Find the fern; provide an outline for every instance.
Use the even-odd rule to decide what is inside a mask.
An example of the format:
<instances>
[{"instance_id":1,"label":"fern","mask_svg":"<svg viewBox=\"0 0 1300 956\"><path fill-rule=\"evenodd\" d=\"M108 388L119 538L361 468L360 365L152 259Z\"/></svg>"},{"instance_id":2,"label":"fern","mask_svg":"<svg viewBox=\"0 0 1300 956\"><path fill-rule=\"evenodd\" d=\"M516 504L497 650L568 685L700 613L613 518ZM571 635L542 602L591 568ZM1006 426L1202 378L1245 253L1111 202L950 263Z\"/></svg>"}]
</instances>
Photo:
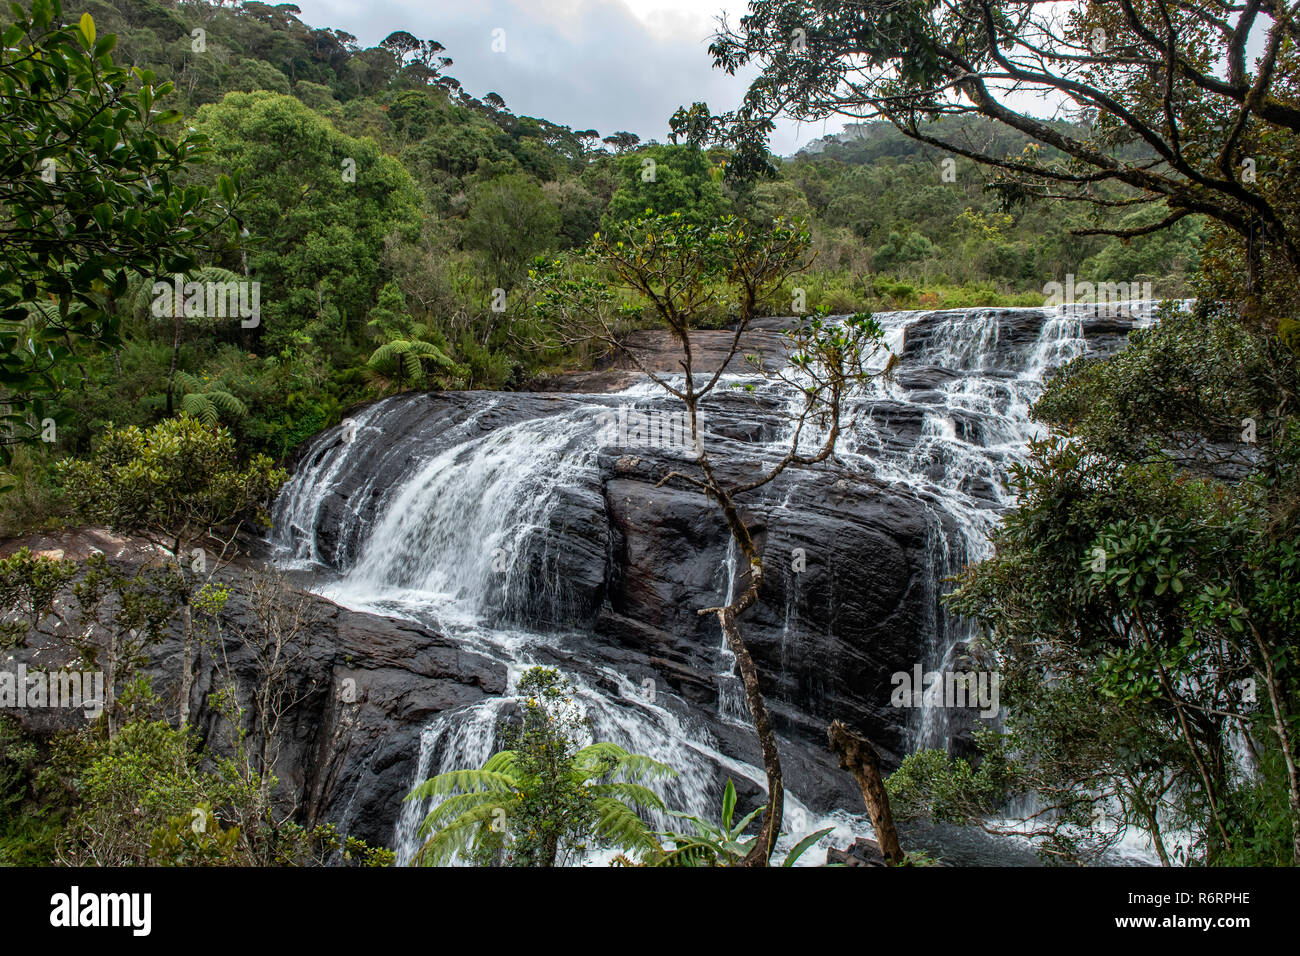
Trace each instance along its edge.
<instances>
[{"instance_id":1,"label":"fern","mask_svg":"<svg viewBox=\"0 0 1300 956\"><path fill-rule=\"evenodd\" d=\"M128 293L132 310L138 315L152 315L152 308L156 297L153 291L156 282L166 283L170 290L174 290L174 275L164 275L155 277L139 276ZM217 266L206 266L180 276L182 283L194 282L223 284L248 281L246 277ZM173 291L167 291L167 314L173 318L194 319L216 318L206 316L206 295L202 308L197 312L186 313L184 309L184 298L177 302Z\"/></svg>"},{"instance_id":2,"label":"fern","mask_svg":"<svg viewBox=\"0 0 1300 956\"><path fill-rule=\"evenodd\" d=\"M240 399L230 392L218 387L220 381L202 381L188 373L178 371L175 376L176 381L183 391L181 399L181 411L210 426L222 421L239 420L248 417L249 409Z\"/></svg>"},{"instance_id":3,"label":"fern","mask_svg":"<svg viewBox=\"0 0 1300 956\"><path fill-rule=\"evenodd\" d=\"M657 844L644 822L634 810L617 799L609 797L597 797L594 802L595 816L593 831L596 837L603 842L626 849L649 850L656 848Z\"/></svg>"},{"instance_id":4,"label":"fern","mask_svg":"<svg viewBox=\"0 0 1300 956\"><path fill-rule=\"evenodd\" d=\"M436 866L450 863L457 854L472 849L489 830L499 807L491 802L484 802L457 815L451 822L434 832L418 850L412 862L422 865Z\"/></svg>"},{"instance_id":5,"label":"fern","mask_svg":"<svg viewBox=\"0 0 1300 956\"><path fill-rule=\"evenodd\" d=\"M373 376L382 383L392 385L399 389L405 384L413 386L425 384L427 378L425 365L429 363L451 372L460 372L459 368L455 362L434 344L420 340L395 339L382 345L373 352L367 362L367 367Z\"/></svg>"},{"instance_id":6,"label":"fern","mask_svg":"<svg viewBox=\"0 0 1300 956\"><path fill-rule=\"evenodd\" d=\"M411 862L424 865L444 865L458 855L508 843L507 835L494 828L500 810L509 811L534 783L521 770L519 752L505 749L491 756L480 769L457 770L439 774L420 783L407 795L406 800L443 799L425 815L416 832L426 839ZM590 835L603 844L647 856L660 850L657 840L637 811L644 809L664 810L662 799L642 782L676 775L674 769L649 757L629 752L614 744L601 741L574 753L566 776L574 792L584 792L591 808Z\"/></svg>"}]
</instances>

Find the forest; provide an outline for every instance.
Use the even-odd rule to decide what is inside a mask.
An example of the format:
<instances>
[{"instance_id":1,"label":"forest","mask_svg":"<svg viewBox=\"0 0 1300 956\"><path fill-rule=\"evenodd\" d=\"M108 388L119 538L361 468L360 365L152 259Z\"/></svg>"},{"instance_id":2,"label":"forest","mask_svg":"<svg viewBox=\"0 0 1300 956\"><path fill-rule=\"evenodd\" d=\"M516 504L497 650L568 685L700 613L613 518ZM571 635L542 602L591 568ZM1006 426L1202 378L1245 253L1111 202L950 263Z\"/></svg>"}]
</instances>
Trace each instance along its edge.
<instances>
[{"instance_id":1,"label":"forest","mask_svg":"<svg viewBox=\"0 0 1300 956\"><path fill-rule=\"evenodd\" d=\"M169 319L153 314L153 282L141 280L114 304L120 347L85 359L82 387L61 397L51 414L59 424L56 441L20 449L11 468L20 485L6 500L2 528L10 535L59 518L57 495L48 479L53 460L86 451L105 424L148 426L184 408L206 422L227 425L241 449L283 459L361 400L414 384L394 365L392 343L419 341L434 347L416 373L423 387L514 388L588 358L549 348L530 328L522 283L534 258L581 247L598 231L653 209L703 222L721 216L806 218L818 256L803 282L810 311L1038 303L1044 283L1073 271L1103 280L1150 279L1160 295L1183 296L1195 258L1197 223L1124 245L1114 238L1072 236L1073 219L1039 206L1003 213L971 163L956 164L957 191L945 187L939 155L880 123L861 138L783 162L776 178L739 188L724 181L725 150L641 142L631 133L565 129L538 117L515 116L491 90L472 96L450 75L451 57L437 42L398 32L373 49L359 49L354 37L302 23L292 5L123 2L84 5L101 34L115 34L114 61L151 71L156 85L173 84L165 101L203 140L204 158L176 170L176 186L216 189L218 177L239 175L238 235L216 234L195 253L186 280L225 281L248 276L264 289L260 323L251 329L198 314ZM656 164L656 183L641 180L647 158ZM997 148L1019 149L1027 140L1004 136ZM789 297L783 289L767 309L778 314ZM203 51L195 51L194 30L203 30Z\"/></svg>"},{"instance_id":2,"label":"forest","mask_svg":"<svg viewBox=\"0 0 1300 956\"><path fill-rule=\"evenodd\" d=\"M709 52L719 70L761 67L742 104L728 113L683 103L662 142L517 115L496 91L467 89L453 76L457 51L403 30L366 49L348 32L307 24L294 4L192 0L25 0L0 17L0 456L1 650L57 647L104 674L103 710L74 731L0 713L0 863L11 865L558 864L601 850L619 865L779 865L803 858L832 828L782 794L804 763L779 757L829 733L858 815L865 805L885 863L930 866L940 850L898 848L918 819L1021 841L1048 863L1101 863L1133 833L1161 866L1300 865L1300 610L1296 139L1300 131L1300 17L1282 2L1215 3L1203 22L1188 4L1087 2L1049 26L1025 3L750 3L748 18L716 35ZM616 360L661 388L696 450L693 459L668 456L652 484L636 458L597 459L605 489L635 480L697 496L734 571L722 599L672 592L724 650L753 780L709 780L706 817L682 765L594 733L580 700L601 682L545 657L511 662L513 711L484 760L434 773L426 758L406 800L426 808L403 846L287 797L308 638L330 614L265 558L299 522L308 477L372 430L387 429L406 463L445 452L427 418L500 420ZM854 402L879 401L879 429L912 435L898 407L943 393L953 438L926 424L905 464L985 536L946 546L932 628L968 628L955 651L998 672L1004 717L974 723L959 745L904 746L901 727L847 726L821 708L823 675L788 676L789 649L755 632L781 571L773 492L785 481L821 482L811 501L881 487L922 507L895 473L846 466L891 439L860 437ZM503 620L537 630L578 624L626 647L645 637L608 595L634 572L631 517L603 547L630 563L602 582L605 610L584 609L551 546L505 574ZM1010 364L1011 321L1084 282L1150 289L1151 321L1090 311L1075 339L1123 338L1105 352L1076 351L1006 400L1029 366ZM368 509L389 475L354 482L302 558L335 546L339 579L380 560L346 535L415 534ZM790 157L767 151L773 116L859 118ZM102 528L167 560L66 559L47 545ZM1077 107L1046 120L1009 109L985 76L1050 87ZM791 364L761 385L719 378L778 328ZM919 331L958 318L999 324L973 359L968 344L919 354ZM788 388L789 430L734 410L722 393ZM987 477L923 458L941 437L948 451L997 446ZM628 674L691 704L692 664ZM415 538L385 569L403 587L422 552ZM984 419L986 398L1016 427L1004 450ZM653 341L685 355L660 368L631 344ZM915 358L975 364L908 380ZM446 530L435 512L419 530L430 554ZM1040 28L1066 52L1044 58L1032 39ZM948 388L959 370L984 376L973 391ZM381 442L367 453L397 471ZM723 365L691 367L715 348ZM552 474L582 456L567 447ZM418 432L429 453L399 444ZM646 660L676 661L657 644Z\"/></svg>"}]
</instances>

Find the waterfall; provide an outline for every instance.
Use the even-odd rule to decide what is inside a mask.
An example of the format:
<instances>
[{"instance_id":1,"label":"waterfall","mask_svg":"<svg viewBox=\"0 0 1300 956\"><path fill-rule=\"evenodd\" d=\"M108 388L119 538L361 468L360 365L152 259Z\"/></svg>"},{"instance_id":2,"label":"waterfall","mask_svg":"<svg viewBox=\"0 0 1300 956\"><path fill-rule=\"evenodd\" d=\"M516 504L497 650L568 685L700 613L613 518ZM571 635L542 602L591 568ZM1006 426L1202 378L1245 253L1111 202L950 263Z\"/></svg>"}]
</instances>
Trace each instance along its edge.
<instances>
[{"instance_id":1,"label":"waterfall","mask_svg":"<svg viewBox=\"0 0 1300 956\"><path fill-rule=\"evenodd\" d=\"M516 560L523 554L547 568L553 555L546 540L548 512L556 506L555 490L576 472L594 467L596 417L579 412L573 416L523 422L492 431L483 437L450 448L428 461L388 500L361 557L330 596L344 604L384 593L388 599L431 608L445 614L455 608L471 617L494 610L506 616L520 612L542 595L527 592L529 562ZM561 594L553 572L539 576L553 599Z\"/></svg>"},{"instance_id":2,"label":"waterfall","mask_svg":"<svg viewBox=\"0 0 1300 956\"><path fill-rule=\"evenodd\" d=\"M625 672L614 662L561 655L560 647L582 647L584 623L595 616L612 544L599 489L610 454L601 425L618 404L654 409L673 405L655 386L643 383L613 395L522 395L457 393L435 420L421 414L423 395L377 401L353 417L348 440L337 428L316 438L276 503L271 542L282 565L322 571L317 590L344 606L421 621L508 668L511 689L502 697L439 713L423 731L412 784L446 770L479 766L493 753L520 674L535 663L559 667L570 680L595 736L664 761L681 773L659 789L671 809L714 817L726 777L760 790L766 782L762 767L729 753L723 738L750 730L735 661L717 630L716 707L708 711L668 690L668 681ZM925 517L929 607L919 666L941 671L972 634L968 625L949 616L940 603L945 578L989 553L989 538L1003 511L1014 504L1002 483L1038 431L1028 413L1048 370L1089 350L1086 310L1063 305L1054 309L977 309L942 312L890 312L876 315L892 350L901 356L894 381L879 381L849 405L836 467L914 498ZM811 812L798 793L789 792L786 846L809 828L835 825L834 841L870 831L862 814ZM926 705L910 717L911 747L946 746L953 731L950 709ZM406 801L393 823L398 862L408 863L419 845L416 828L430 808L428 801ZM769 522L793 521L790 488L825 477L792 468L763 502ZM779 658L786 667L805 622L793 586L787 589ZM732 544L714 566L718 592L730 597L737 585L737 551ZM774 427L748 453L774 459L787 448L789 432ZM725 375L722 385L758 383L753 375ZM761 384L760 391L792 404L798 399ZM573 548L585 549L581 568L564 557ZM714 596L704 593L683 598L702 606ZM820 438L811 427L802 438L812 448ZM706 409L710 441L721 440ZM1140 321L1148 306L1131 306Z\"/></svg>"},{"instance_id":3,"label":"waterfall","mask_svg":"<svg viewBox=\"0 0 1300 956\"><path fill-rule=\"evenodd\" d=\"M718 716L739 725L748 725L749 713L743 684L737 672L735 656L728 644L726 637L719 627L719 668L716 675L718 694ZM720 596L720 605L729 604L735 597L738 549L733 538L729 539L724 567L725 583Z\"/></svg>"}]
</instances>

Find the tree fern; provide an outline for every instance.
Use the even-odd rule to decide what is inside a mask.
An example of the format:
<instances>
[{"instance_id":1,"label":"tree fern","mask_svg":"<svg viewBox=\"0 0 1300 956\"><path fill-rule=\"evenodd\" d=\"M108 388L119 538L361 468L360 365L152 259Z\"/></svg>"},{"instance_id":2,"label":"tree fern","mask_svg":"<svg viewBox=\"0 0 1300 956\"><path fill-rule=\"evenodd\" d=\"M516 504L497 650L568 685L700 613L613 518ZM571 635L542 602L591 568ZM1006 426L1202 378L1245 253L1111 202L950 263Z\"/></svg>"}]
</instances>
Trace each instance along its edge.
<instances>
[{"instance_id":1,"label":"tree fern","mask_svg":"<svg viewBox=\"0 0 1300 956\"><path fill-rule=\"evenodd\" d=\"M424 385L427 379L426 366L430 364L451 372L457 372L459 368L455 362L434 344L420 340L396 339L383 344L372 353L367 362L367 367L375 378L383 384L393 386L398 390L406 386Z\"/></svg>"},{"instance_id":2,"label":"tree fern","mask_svg":"<svg viewBox=\"0 0 1300 956\"><path fill-rule=\"evenodd\" d=\"M651 850L659 845L639 815L627 805L612 797L601 796L594 799L595 818L592 830L596 838L603 843L631 850Z\"/></svg>"},{"instance_id":3,"label":"tree fern","mask_svg":"<svg viewBox=\"0 0 1300 956\"><path fill-rule=\"evenodd\" d=\"M429 865L447 864L460 855L480 862L495 857L526 865L554 865L560 855L584 851L588 840L645 857L659 851L658 843L640 813L648 810L663 811L663 801L646 783L676 775L669 766L606 741L579 748L573 740L585 725L578 719L570 687L555 671L534 667L519 681L523 713L522 726L505 731L519 746L494 753L478 770L456 770L434 776L415 787L406 800L438 799L416 830L425 840L412 862Z\"/></svg>"},{"instance_id":4,"label":"tree fern","mask_svg":"<svg viewBox=\"0 0 1300 956\"><path fill-rule=\"evenodd\" d=\"M485 841L498 814L499 806L492 801L490 794L473 794L482 801L464 810L448 823L434 832L421 846L412 862L422 865L435 866L445 865L453 861L458 854L472 849Z\"/></svg>"},{"instance_id":5,"label":"tree fern","mask_svg":"<svg viewBox=\"0 0 1300 956\"><path fill-rule=\"evenodd\" d=\"M201 380L188 373L178 371L174 377L183 391L181 398L181 411L197 419L206 425L214 425L221 421L228 422L245 418L249 413L246 405L232 393L219 387L220 381Z\"/></svg>"},{"instance_id":6,"label":"tree fern","mask_svg":"<svg viewBox=\"0 0 1300 956\"><path fill-rule=\"evenodd\" d=\"M133 282L128 294L132 311L137 315L152 315L153 303L160 297L154 294L155 285L160 282L169 285L169 291L160 295L167 295L167 310L164 317L185 320L218 318L206 314L206 294L202 307L196 311L186 312L184 292L180 301L176 301L173 274L153 277L141 276ZM247 277L217 266L205 266L180 276L183 288L186 283L195 282L220 284L248 282Z\"/></svg>"}]
</instances>

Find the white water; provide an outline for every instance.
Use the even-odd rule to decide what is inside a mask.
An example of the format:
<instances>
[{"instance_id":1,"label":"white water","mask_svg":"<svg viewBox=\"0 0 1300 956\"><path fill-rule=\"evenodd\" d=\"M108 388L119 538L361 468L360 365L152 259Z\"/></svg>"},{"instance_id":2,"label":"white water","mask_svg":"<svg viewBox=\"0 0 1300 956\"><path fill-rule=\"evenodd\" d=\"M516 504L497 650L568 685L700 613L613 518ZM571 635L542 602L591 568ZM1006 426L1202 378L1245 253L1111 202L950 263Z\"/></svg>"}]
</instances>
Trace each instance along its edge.
<instances>
[{"instance_id":1,"label":"white water","mask_svg":"<svg viewBox=\"0 0 1300 956\"><path fill-rule=\"evenodd\" d=\"M547 521L558 501L598 468L600 413L609 405L576 401L555 414L478 432L479 412L452 430L444 448L415 463L367 522L361 504L375 494L371 477L350 495L335 546L323 554L314 535L300 532L320 526L329 493L345 469L375 456L382 402L356 416L357 437L348 444L316 451L285 487L274 514L280 561L293 566L331 565L344 573L320 592L345 606L428 622L471 649L508 665L511 694L521 673L565 637L505 624L543 589L557 602L565 601L564 585L551 561L556 548ZM1001 511L1012 504L1001 483L1037 432L1027 413L1047 370L1086 351L1080 310L1062 307L1049 311L1035 342L1009 356L999 346L1003 316L1027 310L980 309L944 314L927 341L898 371L929 367L950 372L934 389L909 389L898 383L877 383L872 394L854 403L838 456L848 469L892 483L925 503L934 583L933 618L924 669L938 669L968 630L940 608L941 579L989 553L988 539ZM681 776L661 787L670 808L715 818L721 794L692 783L728 777L764 785L762 769L728 755L680 701L670 701L608 667L597 667L598 677L566 672L596 736L673 765ZM481 765L497 746L497 726L514 699L508 696L440 714L423 732L415 783L441 771ZM826 846L871 833L863 815L839 811L820 819L788 792L785 846L814 827L835 826L837 830L802 858L805 864L821 862ZM718 717L747 727L744 697L720 631L717 646ZM945 746L950 730L947 709L927 706L912 716L913 746ZM430 806L404 803L393 833L400 863L407 863L420 843L415 828ZM925 312L876 315L895 350ZM727 598L736 582L736 554L732 548L719 571L719 595L699 595L700 605ZM910 441L888 423L892 413L921 413L920 434ZM640 384L613 398L642 404L662 400L654 384ZM786 629L800 626L796 613L787 606ZM792 482L810 478L791 472Z\"/></svg>"}]
</instances>

